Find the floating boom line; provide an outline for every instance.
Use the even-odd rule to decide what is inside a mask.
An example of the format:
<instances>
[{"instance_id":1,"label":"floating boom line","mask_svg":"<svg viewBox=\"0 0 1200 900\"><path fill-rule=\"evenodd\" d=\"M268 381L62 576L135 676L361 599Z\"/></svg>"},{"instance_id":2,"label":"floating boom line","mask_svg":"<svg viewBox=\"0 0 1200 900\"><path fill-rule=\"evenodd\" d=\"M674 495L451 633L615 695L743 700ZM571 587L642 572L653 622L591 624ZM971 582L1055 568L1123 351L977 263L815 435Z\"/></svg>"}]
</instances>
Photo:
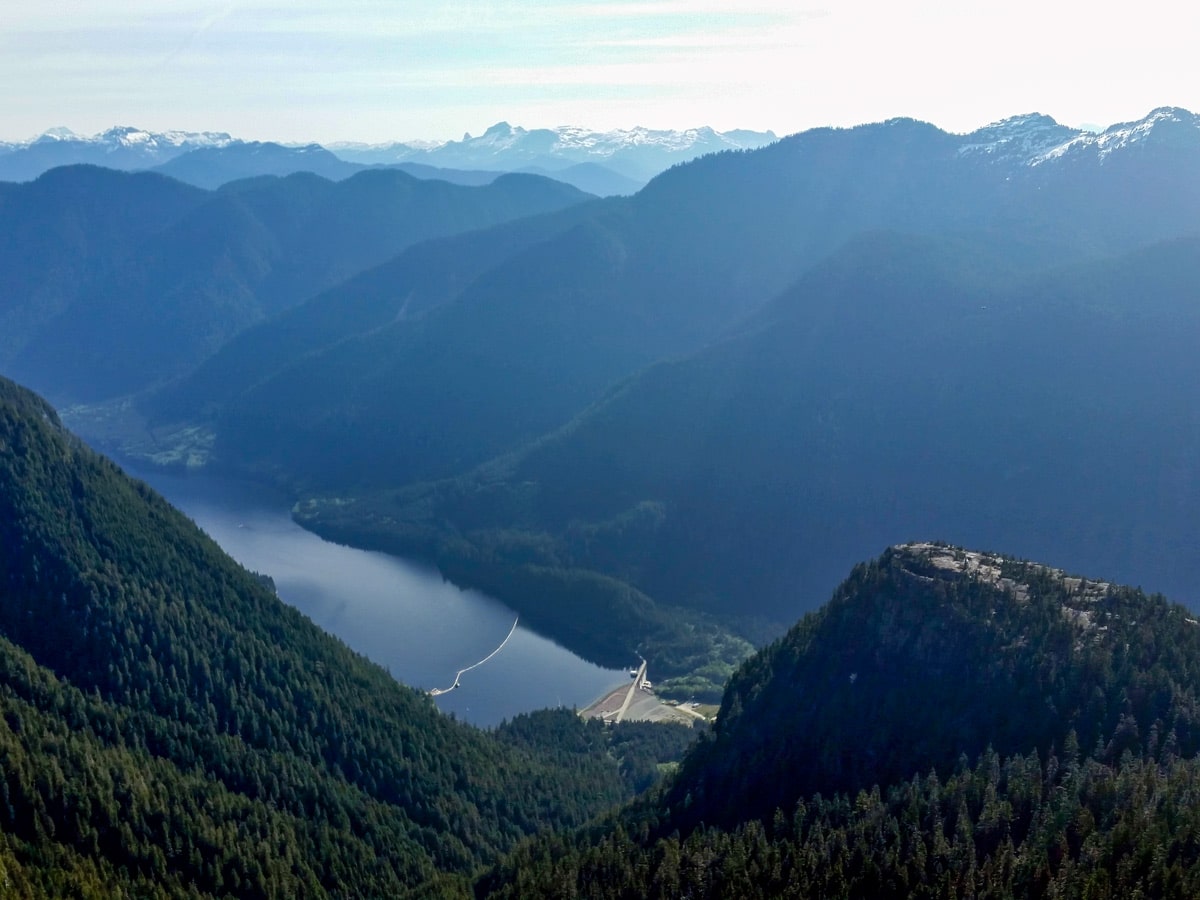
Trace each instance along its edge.
<instances>
[{"instance_id":1,"label":"floating boom line","mask_svg":"<svg viewBox=\"0 0 1200 900\"><path fill-rule=\"evenodd\" d=\"M487 662L499 653L509 641L516 630L519 620L519 615L515 620L508 634L500 644L492 652L482 659L472 665L459 670L456 675L454 682L449 688L443 689L434 689L429 692L431 696L438 696L449 692L459 687L461 676L465 673L482 665Z\"/></svg>"}]
</instances>

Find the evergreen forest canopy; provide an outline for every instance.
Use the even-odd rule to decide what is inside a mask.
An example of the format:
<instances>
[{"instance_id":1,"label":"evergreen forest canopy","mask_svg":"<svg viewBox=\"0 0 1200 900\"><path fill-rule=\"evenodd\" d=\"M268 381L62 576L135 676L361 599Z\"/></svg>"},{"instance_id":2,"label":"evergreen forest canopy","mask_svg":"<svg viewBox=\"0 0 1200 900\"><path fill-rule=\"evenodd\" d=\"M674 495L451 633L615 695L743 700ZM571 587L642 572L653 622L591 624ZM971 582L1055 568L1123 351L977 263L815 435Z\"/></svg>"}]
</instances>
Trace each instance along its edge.
<instances>
[{"instance_id":1,"label":"evergreen forest canopy","mask_svg":"<svg viewBox=\"0 0 1200 900\"><path fill-rule=\"evenodd\" d=\"M509 897L1031 897L1190 897L1200 888L1200 822L1194 797L1200 774L1200 625L1187 609L1142 592L1003 557L941 545L900 546L855 569L828 603L742 667L729 684L714 731L690 752L676 778L656 793L572 835L556 834L529 841L477 884L477 895Z\"/></svg>"},{"instance_id":2,"label":"evergreen forest canopy","mask_svg":"<svg viewBox=\"0 0 1200 900\"><path fill-rule=\"evenodd\" d=\"M396 896L421 883L459 893L472 870L538 829L579 824L654 780L654 763L678 757L682 739L629 727L610 732L565 710L528 715L487 734L442 716L429 698L401 685L277 599L261 580L235 564L186 518L65 431L43 399L0 379L0 764L0 866L18 896L112 896L118 888L140 896Z\"/></svg>"},{"instance_id":3,"label":"evergreen forest canopy","mask_svg":"<svg viewBox=\"0 0 1200 900\"><path fill-rule=\"evenodd\" d=\"M0 380L0 707L0 795L0 870L13 896L360 896L731 896L1131 896L1190 897L1200 884L1200 824L1191 799L1200 778L1200 626L1191 612L1156 595L1009 558L937 544L904 545L856 568L827 603L741 667L729 683L714 729L687 753L675 776L619 810L612 806L656 782L654 761L678 758L684 735L653 724L609 730L564 711L523 716L490 734L457 724L287 607L159 498L67 433L44 400Z\"/></svg>"}]
</instances>

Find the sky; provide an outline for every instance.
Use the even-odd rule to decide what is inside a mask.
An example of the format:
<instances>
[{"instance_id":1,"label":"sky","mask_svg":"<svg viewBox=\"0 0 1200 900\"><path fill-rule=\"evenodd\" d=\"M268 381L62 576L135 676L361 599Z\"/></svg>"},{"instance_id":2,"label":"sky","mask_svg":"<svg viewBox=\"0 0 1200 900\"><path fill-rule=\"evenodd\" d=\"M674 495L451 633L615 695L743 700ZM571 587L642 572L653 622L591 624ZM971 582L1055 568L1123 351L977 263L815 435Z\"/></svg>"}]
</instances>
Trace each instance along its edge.
<instances>
[{"instance_id":1,"label":"sky","mask_svg":"<svg viewBox=\"0 0 1200 900\"><path fill-rule=\"evenodd\" d=\"M0 140L24 140L58 125L89 135L119 124L154 130L222 131L245 139L324 142L457 139L503 120L529 128L576 125L599 129L697 127L770 129L781 135L821 125L851 125L909 115L961 133L1010 115L1041 111L1068 125L1103 125L1140 118L1157 106L1176 105L1200 112L1200 79L1195 72L1193 39L1200 16L1178 0L1147 0L1125 5L1023 0L792 0L567 0L552 2L433 0L217 0L7 0L0 9Z\"/></svg>"}]
</instances>

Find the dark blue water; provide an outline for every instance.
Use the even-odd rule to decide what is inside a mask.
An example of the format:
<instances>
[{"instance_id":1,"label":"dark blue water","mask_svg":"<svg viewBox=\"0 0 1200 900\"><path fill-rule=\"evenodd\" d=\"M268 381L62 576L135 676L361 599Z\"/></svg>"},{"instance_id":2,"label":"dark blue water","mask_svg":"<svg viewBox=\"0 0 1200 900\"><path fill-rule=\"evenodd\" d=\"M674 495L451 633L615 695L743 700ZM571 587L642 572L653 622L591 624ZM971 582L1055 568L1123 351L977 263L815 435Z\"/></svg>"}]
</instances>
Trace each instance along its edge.
<instances>
[{"instance_id":1,"label":"dark blue water","mask_svg":"<svg viewBox=\"0 0 1200 900\"><path fill-rule=\"evenodd\" d=\"M207 532L227 553L247 568L273 577L280 597L359 652L388 669L401 682L420 689L449 688L457 671L486 657L505 639L516 614L499 602L476 591L458 589L432 570L405 560L330 543L294 524L284 497L262 487L201 475L181 475L131 469ZM629 678L626 672L604 669L585 661L547 639L519 626L502 651L482 666L463 675L459 689L435 699L441 709L475 725L492 726L519 713L552 706L582 707Z\"/></svg>"}]
</instances>

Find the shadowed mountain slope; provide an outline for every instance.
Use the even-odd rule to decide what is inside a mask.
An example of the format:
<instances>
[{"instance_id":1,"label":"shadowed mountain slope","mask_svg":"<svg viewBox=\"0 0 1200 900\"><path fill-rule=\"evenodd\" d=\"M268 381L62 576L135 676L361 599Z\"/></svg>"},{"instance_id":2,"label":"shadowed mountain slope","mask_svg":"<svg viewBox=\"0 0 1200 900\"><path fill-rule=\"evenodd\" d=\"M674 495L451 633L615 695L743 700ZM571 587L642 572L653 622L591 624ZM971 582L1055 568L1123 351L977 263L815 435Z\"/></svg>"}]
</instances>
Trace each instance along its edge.
<instances>
[{"instance_id":1,"label":"shadowed mountain slope","mask_svg":"<svg viewBox=\"0 0 1200 900\"><path fill-rule=\"evenodd\" d=\"M46 181L78 184L82 199L53 195L48 200L71 217L80 204L121 208L129 204L122 193L126 184L183 187L156 176L89 176L86 171L67 170L8 190L29 209L24 214L13 205L8 229L9 255L18 257L18 272L4 306L17 321L37 314L36 327L29 327L6 356L7 371L61 399L92 401L137 390L190 369L241 330L389 258L414 243L576 204L587 197L569 186L532 176L505 176L485 186L473 188L417 179L398 171L368 171L336 184L313 175L255 179L232 184L212 194L187 193L193 204L176 215L148 215L131 225L108 221L96 225L116 234L94 240L117 242L117 249L97 248L104 266L59 268L47 249L39 269L25 252L44 230Z\"/></svg>"},{"instance_id":2,"label":"shadowed mountain slope","mask_svg":"<svg viewBox=\"0 0 1200 900\"><path fill-rule=\"evenodd\" d=\"M140 400L141 407L158 423L201 418L310 356L383 330L401 322L415 321L436 307L452 301L486 273L511 257L570 229L588 217L589 205L581 204L553 213L529 217L521 221L413 246L388 261L322 293L303 304L242 332L189 374Z\"/></svg>"},{"instance_id":3,"label":"shadowed mountain slope","mask_svg":"<svg viewBox=\"0 0 1200 900\"><path fill-rule=\"evenodd\" d=\"M159 175L121 173L92 166L77 166L52 170L29 184L0 184L0 365L8 369L14 357L32 337L83 296L87 284L121 269L142 243L205 203L207 193Z\"/></svg>"},{"instance_id":4,"label":"shadowed mountain slope","mask_svg":"<svg viewBox=\"0 0 1200 900\"><path fill-rule=\"evenodd\" d=\"M996 135L955 136L921 123L900 120L842 131L826 129L796 135L758 151L718 154L669 170L630 199L613 199L589 206L586 220L479 273L454 298L418 321L402 321L355 336L339 331L335 340L244 386L243 394L215 415L219 455L233 465L246 462L304 482L339 486L394 483L453 473L564 423L615 381L658 359L692 351L722 335L845 241L867 230L886 228L922 234L965 235L1005 247L1010 267L1030 269L1113 253L1200 230L1200 128L1175 139L1166 125L1154 124L1167 137L1116 147L1103 156L1084 149L1055 156L977 152L978 142ZM269 326L256 335L267 357L274 334ZM400 284L391 298L378 298L395 309L404 295ZM1044 136L1045 126L1036 122L1022 126ZM447 252L447 281L457 264ZM353 464L341 463L343 449L354 455Z\"/></svg>"},{"instance_id":5,"label":"shadowed mountain slope","mask_svg":"<svg viewBox=\"0 0 1200 900\"><path fill-rule=\"evenodd\" d=\"M366 166L344 161L318 145L287 147L271 142L236 142L222 147L204 147L191 150L155 167L154 171L206 189L216 189L229 182L259 176L286 176L300 172L308 172L333 181L339 181L364 170Z\"/></svg>"},{"instance_id":6,"label":"shadowed mountain slope","mask_svg":"<svg viewBox=\"0 0 1200 900\"><path fill-rule=\"evenodd\" d=\"M1031 554L1042 546L1059 557L1133 582L1155 579L1185 598L1200 575L1188 546L1198 527L1195 464L1200 445L1195 409L1200 372L1191 344L1199 323L1200 246L1195 239L1167 242L1115 259L1028 277L1013 273L996 247L883 234L861 239L813 270L760 314L740 335L678 360L657 364L621 384L564 428L465 476L304 508L305 523L324 532L430 556L463 541L480 548L513 546L511 561L596 570L625 581L660 601L731 616L786 621L815 603L856 553L920 534L953 534Z\"/></svg>"}]
</instances>

